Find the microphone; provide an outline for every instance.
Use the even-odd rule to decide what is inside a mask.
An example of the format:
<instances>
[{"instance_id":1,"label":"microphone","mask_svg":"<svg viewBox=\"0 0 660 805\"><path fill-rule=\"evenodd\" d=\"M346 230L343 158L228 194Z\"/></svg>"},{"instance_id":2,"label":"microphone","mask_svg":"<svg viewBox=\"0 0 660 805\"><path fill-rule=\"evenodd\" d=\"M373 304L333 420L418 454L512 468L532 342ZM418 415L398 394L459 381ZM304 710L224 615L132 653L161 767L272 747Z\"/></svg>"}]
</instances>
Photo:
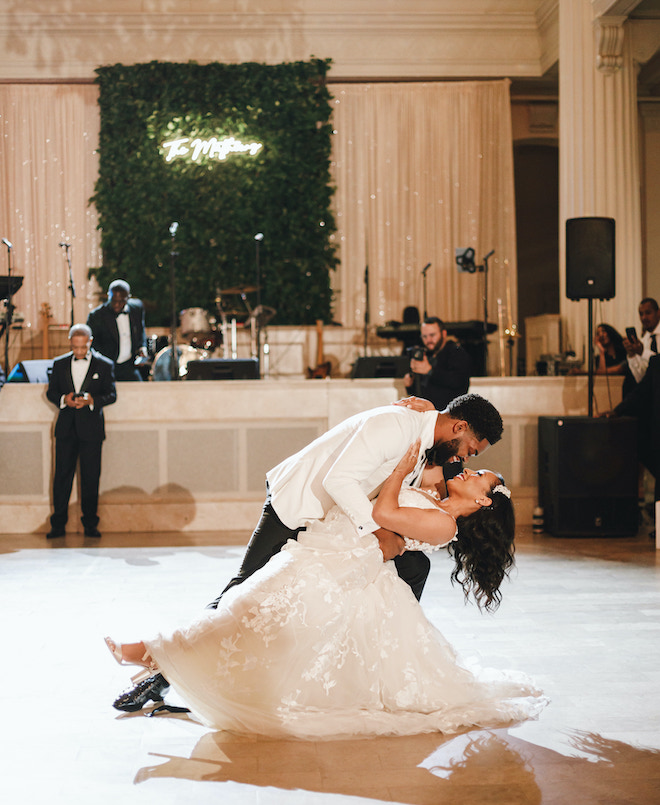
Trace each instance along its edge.
<instances>
[{"instance_id":1,"label":"microphone","mask_svg":"<svg viewBox=\"0 0 660 805\"><path fill-rule=\"evenodd\" d=\"M169 232L172 237L174 237L175 236L179 225L178 222L172 222L172 223L169 228Z\"/></svg>"},{"instance_id":2,"label":"microphone","mask_svg":"<svg viewBox=\"0 0 660 805\"><path fill-rule=\"evenodd\" d=\"M495 249L493 249L482 259L486 260L492 256L495 252Z\"/></svg>"},{"instance_id":3,"label":"microphone","mask_svg":"<svg viewBox=\"0 0 660 805\"><path fill-rule=\"evenodd\" d=\"M254 236L254 240L259 242L263 240L264 236L263 233L258 233Z\"/></svg>"},{"instance_id":4,"label":"microphone","mask_svg":"<svg viewBox=\"0 0 660 805\"><path fill-rule=\"evenodd\" d=\"M425 275L428 270L431 266L431 265L430 261L422 270L421 274Z\"/></svg>"},{"instance_id":5,"label":"microphone","mask_svg":"<svg viewBox=\"0 0 660 805\"><path fill-rule=\"evenodd\" d=\"M59 247L63 247L67 248L71 245L65 242L61 242L57 245L59 245Z\"/></svg>"},{"instance_id":6,"label":"microphone","mask_svg":"<svg viewBox=\"0 0 660 805\"><path fill-rule=\"evenodd\" d=\"M13 244L6 238L3 237L2 239L2 243L7 246L8 249L12 249L13 248Z\"/></svg>"}]
</instances>

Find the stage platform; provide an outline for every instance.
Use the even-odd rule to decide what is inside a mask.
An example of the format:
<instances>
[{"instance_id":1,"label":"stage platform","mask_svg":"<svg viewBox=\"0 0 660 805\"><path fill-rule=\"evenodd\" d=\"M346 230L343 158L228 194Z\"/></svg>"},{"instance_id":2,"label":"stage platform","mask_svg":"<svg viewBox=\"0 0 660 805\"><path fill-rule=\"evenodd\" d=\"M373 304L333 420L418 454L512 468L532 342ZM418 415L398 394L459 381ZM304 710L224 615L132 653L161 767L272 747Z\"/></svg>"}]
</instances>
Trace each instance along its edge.
<instances>
[{"instance_id":1,"label":"stage platform","mask_svg":"<svg viewBox=\"0 0 660 805\"><path fill-rule=\"evenodd\" d=\"M103 451L100 508L100 531L121 532L251 530L258 520L265 493L265 474L268 469L340 421L357 412L394 401L405 394L401 379L294 379L242 380L118 383L118 401L106 410L107 439ZM0 392L0 534L26 534L47 532L49 524L55 408L47 400L43 383L6 384ZM505 437L472 466L488 466L501 472L513 490L518 522L530 524L537 499L537 417L587 414L587 378L583 376L562 377L474 378L470 389L490 399L503 414ZM604 411L618 404L622 379L596 377L597 410ZM69 532L82 531L75 488L69 518Z\"/></svg>"}]
</instances>

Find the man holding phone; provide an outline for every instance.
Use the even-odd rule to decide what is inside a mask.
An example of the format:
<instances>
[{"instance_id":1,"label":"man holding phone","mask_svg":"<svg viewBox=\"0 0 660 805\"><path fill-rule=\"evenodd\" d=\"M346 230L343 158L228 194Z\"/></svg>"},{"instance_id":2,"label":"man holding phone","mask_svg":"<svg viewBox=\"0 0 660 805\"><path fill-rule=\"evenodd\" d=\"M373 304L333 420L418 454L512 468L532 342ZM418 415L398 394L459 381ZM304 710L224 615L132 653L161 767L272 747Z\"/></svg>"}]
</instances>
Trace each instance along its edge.
<instances>
[{"instance_id":1,"label":"man holding phone","mask_svg":"<svg viewBox=\"0 0 660 805\"><path fill-rule=\"evenodd\" d=\"M116 394L113 362L91 349L92 337L91 329L85 324L74 324L69 331L71 351L54 359L47 392L47 399L59 408L59 412L55 428L55 466L53 486L53 513L50 518L51 530L46 536L50 539L64 536L68 515L68 507L76 466L80 461L80 479L82 520L85 536L100 537L97 514L102 444L105 436L103 408L115 402Z\"/></svg>"},{"instance_id":2,"label":"man holding phone","mask_svg":"<svg viewBox=\"0 0 660 805\"><path fill-rule=\"evenodd\" d=\"M650 358L660 351L660 312L658 303L655 299L648 297L642 300L639 305L639 315L642 328L642 334L639 340L633 327L626 328L626 337L623 341L623 345L626 350L629 368L636 383L640 382L646 373Z\"/></svg>"}]
</instances>

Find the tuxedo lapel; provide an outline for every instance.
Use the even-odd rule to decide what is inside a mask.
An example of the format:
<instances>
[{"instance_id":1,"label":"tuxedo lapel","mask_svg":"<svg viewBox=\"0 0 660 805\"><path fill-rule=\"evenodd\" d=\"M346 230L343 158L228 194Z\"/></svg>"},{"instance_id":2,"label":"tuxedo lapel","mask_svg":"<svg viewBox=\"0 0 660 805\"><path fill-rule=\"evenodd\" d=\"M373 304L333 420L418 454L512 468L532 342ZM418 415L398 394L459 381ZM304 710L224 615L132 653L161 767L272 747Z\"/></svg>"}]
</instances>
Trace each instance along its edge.
<instances>
[{"instance_id":1,"label":"tuxedo lapel","mask_svg":"<svg viewBox=\"0 0 660 805\"><path fill-rule=\"evenodd\" d=\"M64 394L70 393L75 391L73 379L72 375L73 353L62 363L63 385L65 388Z\"/></svg>"},{"instance_id":2,"label":"tuxedo lapel","mask_svg":"<svg viewBox=\"0 0 660 805\"><path fill-rule=\"evenodd\" d=\"M88 364L88 369L80 389L81 393L87 392L89 382L93 374L94 356L92 355Z\"/></svg>"},{"instance_id":3,"label":"tuxedo lapel","mask_svg":"<svg viewBox=\"0 0 660 805\"><path fill-rule=\"evenodd\" d=\"M104 307L107 330L118 350L119 348L119 334L117 320L112 309L109 305Z\"/></svg>"},{"instance_id":4,"label":"tuxedo lapel","mask_svg":"<svg viewBox=\"0 0 660 805\"><path fill-rule=\"evenodd\" d=\"M130 300L127 303L127 307L129 316L131 339L131 347L133 352L135 353L140 345L139 343L140 339L141 323L142 318L139 308L132 306Z\"/></svg>"}]
</instances>

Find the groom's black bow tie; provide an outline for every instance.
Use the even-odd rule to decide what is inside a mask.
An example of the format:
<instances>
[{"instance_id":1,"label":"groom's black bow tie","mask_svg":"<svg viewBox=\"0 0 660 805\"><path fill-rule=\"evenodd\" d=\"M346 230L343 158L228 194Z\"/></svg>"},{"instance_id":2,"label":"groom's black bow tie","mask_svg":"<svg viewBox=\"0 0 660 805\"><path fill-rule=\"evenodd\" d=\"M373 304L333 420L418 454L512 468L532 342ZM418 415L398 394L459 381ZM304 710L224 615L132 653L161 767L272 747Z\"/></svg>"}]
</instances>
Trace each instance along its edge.
<instances>
[{"instance_id":1,"label":"groom's black bow tie","mask_svg":"<svg viewBox=\"0 0 660 805\"><path fill-rule=\"evenodd\" d=\"M124 310L120 311L117 313L113 311L114 313L115 318L117 318L121 315L128 315L128 310L126 309L122 309Z\"/></svg>"}]
</instances>

